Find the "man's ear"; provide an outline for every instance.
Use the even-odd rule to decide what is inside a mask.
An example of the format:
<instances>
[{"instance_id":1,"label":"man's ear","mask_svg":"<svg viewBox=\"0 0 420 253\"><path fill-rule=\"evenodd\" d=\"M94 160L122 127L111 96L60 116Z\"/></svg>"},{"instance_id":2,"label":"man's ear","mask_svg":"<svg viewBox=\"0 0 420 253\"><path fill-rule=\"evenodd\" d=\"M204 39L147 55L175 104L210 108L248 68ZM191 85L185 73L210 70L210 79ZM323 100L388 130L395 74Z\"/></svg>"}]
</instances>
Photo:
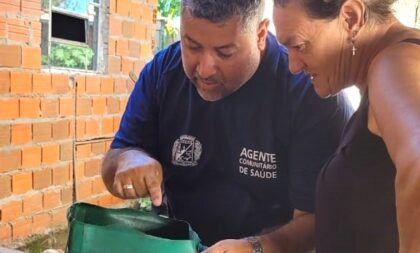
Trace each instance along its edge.
<instances>
[{"instance_id":1,"label":"man's ear","mask_svg":"<svg viewBox=\"0 0 420 253\"><path fill-rule=\"evenodd\" d=\"M340 15L344 21L344 27L348 33L349 34L349 38L354 38L364 25L365 25L366 21L366 16L365 14L367 10L363 0L348 0L343 3L343 4L340 10Z\"/></svg>"},{"instance_id":2,"label":"man's ear","mask_svg":"<svg viewBox=\"0 0 420 253\"><path fill-rule=\"evenodd\" d=\"M264 19L259 23L257 32L258 42L258 47L261 51L265 49L266 44L266 40L268 33L268 27L270 22L269 19Z\"/></svg>"}]
</instances>

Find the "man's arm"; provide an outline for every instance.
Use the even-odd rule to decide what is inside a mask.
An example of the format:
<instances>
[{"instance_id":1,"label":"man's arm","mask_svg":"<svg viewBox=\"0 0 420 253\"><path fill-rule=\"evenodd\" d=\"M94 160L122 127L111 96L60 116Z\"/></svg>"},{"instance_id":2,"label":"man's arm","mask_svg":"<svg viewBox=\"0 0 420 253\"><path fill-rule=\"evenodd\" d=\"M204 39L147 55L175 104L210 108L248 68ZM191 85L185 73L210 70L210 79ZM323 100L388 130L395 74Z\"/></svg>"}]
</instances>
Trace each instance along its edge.
<instances>
[{"instance_id":1,"label":"man's arm","mask_svg":"<svg viewBox=\"0 0 420 253\"><path fill-rule=\"evenodd\" d=\"M269 234L263 235L260 238L264 253L276 252L279 253L283 252L292 253L311 252L314 248L315 219L314 214L309 213L295 209L293 218L290 222Z\"/></svg>"},{"instance_id":2,"label":"man's arm","mask_svg":"<svg viewBox=\"0 0 420 253\"><path fill-rule=\"evenodd\" d=\"M261 244L263 253L300 253L311 252L314 248L314 238L315 222L313 214L301 211L295 209L293 219L285 225L269 233L257 236L257 238ZM245 239L231 240L224 240L217 243L205 251L204 253L253 253L252 244Z\"/></svg>"},{"instance_id":3,"label":"man's arm","mask_svg":"<svg viewBox=\"0 0 420 253\"><path fill-rule=\"evenodd\" d=\"M125 148L123 149L113 149L109 150L104 159L102 167L102 176L107 189L114 195L120 198L129 199L150 196L154 205L157 206L161 205L162 197L161 182L162 184L162 168L159 162L144 152L136 148Z\"/></svg>"}]
</instances>

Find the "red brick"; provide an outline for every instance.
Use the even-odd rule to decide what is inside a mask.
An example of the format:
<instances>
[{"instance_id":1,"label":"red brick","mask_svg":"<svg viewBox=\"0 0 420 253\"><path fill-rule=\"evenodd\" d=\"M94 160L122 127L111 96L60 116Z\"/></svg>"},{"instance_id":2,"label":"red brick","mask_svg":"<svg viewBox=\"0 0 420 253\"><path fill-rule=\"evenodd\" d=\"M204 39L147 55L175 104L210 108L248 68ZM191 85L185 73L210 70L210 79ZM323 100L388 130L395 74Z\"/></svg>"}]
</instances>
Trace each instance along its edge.
<instances>
[{"instance_id":1,"label":"red brick","mask_svg":"<svg viewBox=\"0 0 420 253\"><path fill-rule=\"evenodd\" d=\"M15 45L6 45L2 44L4 45L0 45L0 67L18 67L21 65L22 61L22 51L21 46ZM0 4L0 10L1 8L1 2Z\"/></svg>"},{"instance_id":2,"label":"red brick","mask_svg":"<svg viewBox=\"0 0 420 253\"><path fill-rule=\"evenodd\" d=\"M108 59L108 73L111 74L119 74L121 71L121 57L115 56L109 56Z\"/></svg>"},{"instance_id":3,"label":"red brick","mask_svg":"<svg viewBox=\"0 0 420 253\"><path fill-rule=\"evenodd\" d=\"M55 143L53 144L49 144L42 147L42 163L45 164L51 164L55 163L59 161L59 145Z\"/></svg>"},{"instance_id":4,"label":"red brick","mask_svg":"<svg viewBox=\"0 0 420 253\"><path fill-rule=\"evenodd\" d=\"M102 134L106 135L110 135L114 133L114 125L113 118L103 118L102 121Z\"/></svg>"},{"instance_id":5,"label":"red brick","mask_svg":"<svg viewBox=\"0 0 420 253\"><path fill-rule=\"evenodd\" d=\"M121 121L121 116L115 116L113 119L114 132L116 132L119 128Z\"/></svg>"},{"instance_id":6,"label":"red brick","mask_svg":"<svg viewBox=\"0 0 420 253\"><path fill-rule=\"evenodd\" d=\"M29 196L25 196L24 200L23 201L23 214L26 215L32 215L42 210L42 197L43 197L42 193L38 192L35 193Z\"/></svg>"},{"instance_id":7,"label":"red brick","mask_svg":"<svg viewBox=\"0 0 420 253\"><path fill-rule=\"evenodd\" d=\"M11 92L10 91L10 72L1 71L0 74L0 94L7 93Z\"/></svg>"},{"instance_id":8,"label":"red brick","mask_svg":"<svg viewBox=\"0 0 420 253\"><path fill-rule=\"evenodd\" d=\"M116 13L116 1L118 0L110 0L109 2L110 14L112 14Z\"/></svg>"},{"instance_id":9,"label":"red brick","mask_svg":"<svg viewBox=\"0 0 420 253\"><path fill-rule=\"evenodd\" d=\"M92 136L90 137L98 136L99 134L99 123L97 119L89 119L87 120L86 121L86 132L85 132L87 136Z\"/></svg>"},{"instance_id":10,"label":"red brick","mask_svg":"<svg viewBox=\"0 0 420 253\"><path fill-rule=\"evenodd\" d=\"M6 108L1 110L0 111L0 120L3 119L15 119L19 117L19 100L16 98L10 98L6 99L0 99L0 108Z\"/></svg>"},{"instance_id":11,"label":"red brick","mask_svg":"<svg viewBox=\"0 0 420 253\"><path fill-rule=\"evenodd\" d=\"M147 5L144 4L143 7L143 19L149 21L155 22L154 19L153 15L153 10L151 6Z\"/></svg>"},{"instance_id":12,"label":"red brick","mask_svg":"<svg viewBox=\"0 0 420 253\"><path fill-rule=\"evenodd\" d=\"M29 43L29 27L26 22L23 21L25 20L18 19L8 18L7 22L8 24L8 30L9 34L8 38L15 41Z\"/></svg>"},{"instance_id":13,"label":"red brick","mask_svg":"<svg viewBox=\"0 0 420 253\"><path fill-rule=\"evenodd\" d=\"M61 120L63 121L60 121L53 123L52 128L53 126L53 131L52 136L53 134L53 139L56 140L66 139L70 137L70 121L66 120Z\"/></svg>"},{"instance_id":14,"label":"red brick","mask_svg":"<svg viewBox=\"0 0 420 253\"><path fill-rule=\"evenodd\" d=\"M145 43L140 45L140 50L142 57L148 58L152 56L153 52L152 54L152 48L150 43Z\"/></svg>"},{"instance_id":15,"label":"red brick","mask_svg":"<svg viewBox=\"0 0 420 253\"><path fill-rule=\"evenodd\" d=\"M128 97L122 97L120 101L120 111L122 114L125 110L128 102Z\"/></svg>"},{"instance_id":16,"label":"red brick","mask_svg":"<svg viewBox=\"0 0 420 253\"><path fill-rule=\"evenodd\" d=\"M34 171L33 174L33 188L36 190L44 189L49 187L52 183L51 169L41 169L43 170Z\"/></svg>"},{"instance_id":17,"label":"red brick","mask_svg":"<svg viewBox=\"0 0 420 253\"><path fill-rule=\"evenodd\" d=\"M113 92L114 84L114 80L110 77L105 77L101 79L101 93L104 94L112 94Z\"/></svg>"},{"instance_id":18,"label":"red brick","mask_svg":"<svg viewBox=\"0 0 420 253\"><path fill-rule=\"evenodd\" d=\"M39 47L31 48L33 47L23 47L22 50L22 66L25 68L40 69L41 65L41 48ZM22 1L25 2L27 1Z\"/></svg>"},{"instance_id":19,"label":"red brick","mask_svg":"<svg viewBox=\"0 0 420 253\"><path fill-rule=\"evenodd\" d=\"M6 243L11 240L12 236L11 227L9 224L1 224L0 227L0 240L2 243ZM1 3L0 5L1 7Z\"/></svg>"},{"instance_id":20,"label":"red brick","mask_svg":"<svg viewBox=\"0 0 420 253\"><path fill-rule=\"evenodd\" d=\"M98 94L100 93L100 89L101 81L100 77L96 75L90 75L86 76L86 93L91 94Z\"/></svg>"},{"instance_id":21,"label":"red brick","mask_svg":"<svg viewBox=\"0 0 420 253\"><path fill-rule=\"evenodd\" d=\"M86 124L85 120L78 119L76 123L76 136L77 138L81 138L84 137L86 128Z\"/></svg>"},{"instance_id":22,"label":"red brick","mask_svg":"<svg viewBox=\"0 0 420 253\"><path fill-rule=\"evenodd\" d=\"M67 204L71 204L73 201L73 188L66 188L61 190L61 200L62 204L66 205Z\"/></svg>"},{"instance_id":23,"label":"red brick","mask_svg":"<svg viewBox=\"0 0 420 253\"><path fill-rule=\"evenodd\" d=\"M13 194L21 194L26 192L32 189L32 173L30 172L23 172L25 173L20 172L19 174L16 174L12 176L12 190Z\"/></svg>"},{"instance_id":24,"label":"red brick","mask_svg":"<svg viewBox=\"0 0 420 253\"><path fill-rule=\"evenodd\" d=\"M20 0L4 0L0 1L0 7L1 7L0 11L3 11L7 13L16 13L20 12Z\"/></svg>"},{"instance_id":25,"label":"red brick","mask_svg":"<svg viewBox=\"0 0 420 253\"><path fill-rule=\"evenodd\" d=\"M134 66L134 62L133 61L129 59L123 58L122 61L122 71L123 73L128 75L130 71L132 71Z\"/></svg>"},{"instance_id":26,"label":"red brick","mask_svg":"<svg viewBox=\"0 0 420 253\"><path fill-rule=\"evenodd\" d=\"M92 99L92 106L93 114L100 115L104 114L106 111L106 101L105 97L97 97Z\"/></svg>"},{"instance_id":27,"label":"red brick","mask_svg":"<svg viewBox=\"0 0 420 253\"><path fill-rule=\"evenodd\" d=\"M25 15L40 16L41 12L41 1L37 0L26 0L21 2L22 7L21 5L22 14Z\"/></svg>"},{"instance_id":28,"label":"red brick","mask_svg":"<svg viewBox=\"0 0 420 253\"><path fill-rule=\"evenodd\" d=\"M134 69L133 72L136 73L140 73L142 69L143 69L145 64L144 63L142 60L137 60L139 61L135 61L134 65Z\"/></svg>"},{"instance_id":29,"label":"red brick","mask_svg":"<svg viewBox=\"0 0 420 253\"><path fill-rule=\"evenodd\" d=\"M116 45L116 55L121 56L127 56L129 55L128 46L128 40L124 39L118 39Z\"/></svg>"},{"instance_id":30,"label":"red brick","mask_svg":"<svg viewBox=\"0 0 420 253\"><path fill-rule=\"evenodd\" d=\"M26 147L22 149L22 167L25 168L36 167L40 165L41 165L41 147L34 146L32 147Z\"/></svg>"},{"instance_id":31,"label":"red brick","mask_svg":"<svg viewBox=\"0 0 420 253\"><path fill-rule=\"evenodd\" d=\"M104 207L108 207L112 205L113 200L111 195L108 195L100 197L97 203L97 205Z\"/></svg>"},{"instance_id":32,"label":"red brick","mask_svg":"<svg viewBox=\"0 0 420 253\"><path fill-rule=\"evenodd\" d=\"M7 150L9 151L0 152L0 172L6 172L17 169L18 168L21 166L21 151L19 150Z\"/></svg>"},{"instance_id":33,"label":"red brick","mask_svg":"<svg viewBox=\"0 0 420 253\"><path fill-rule=\"evenodd\" d=\"M11 177L6 175L2 175L0 178L0 199L5 198L10 196L12 192L11 187Z\"/></svg>"},{"instance_id":34,"label":"red brick","mask_svg":"<svg viewBox=\"0 0 420 253\"><path fill-rule=\"evenodd\" d=\"M11 141L11 130L10 125L0 125L0 147L2 146L9 145ZM0 170L1 172L1 168Z\"/></svg>"},{"instance_id":35,"label":"red brick","mask_svg":"<svg viewBox=\"0 0 420 253\"><path fill-rule=\"evenodd\" d=\"M39 93L43 94L50 93L52 92L51 77L51 75L47 73L34 73L33 76L33 90L35 93Z\"/></svg>"},{"instance_id":36,"label":"red brick","mask_svg":"<svg viewBox=\"0 0 420 253\"><path fill-rule=\"evenodd\" d=\"M92 191L95 195L96 194L102 193L107 191L107 190L105 186L101 177L98 177L94 179L92 187Z\"/></svg>"},{"instance_id":37,"label":"red brick","mask_svg":"<svg viewBox=\"0 0 420 253\"><path fill-rule=\"evenodd\" d=\"M43 214L38 214L33 216L32 223L32 233L37 234L43 233L49 229L50 227L51 219L51 215L48 213L41 213ZM42 200L40 203L42 204Z\"/></svg>"},{"instance_id":38,"label":"red brick","mask_svg":"<svg viewBox=\"0 0 420 253\"><path fill-rule=\"evenodd\" d=\"M73 147L72 143L63 143L65 144L60 144L60 160L63 161L68 161L72 160L73 152Z\"/></svg>"},{"instance_id":39,"label":"red brick","mask_svg":"<svg viewBox=\"0 0 420 253\"><path fill-rule=\"evenodd\" d=\"M132 57L140 57L140 43L136 41L131 41L130 39L129 44L129 55Z\"/></svg>"},{"instance_id":40,"label":"red brick","mask_svg":"<svg viewBox=\"0 0 420 253\"><path fill-rule=\"evenodd\" d=\"M90 98L79 98L77 101L77 115L90 115L92 112L92 102Z\"/></svg>"},{"instance_id":41,"label":"red brick","mask_svg":"<svg viewBox=\"0 0 420 253\"><path fill-rule=\"evenodd\" d=\"M25 220L20 220L12 224L12 236L13 240L24 238L30 235L31 231L31 227L32 223L30 219L23 219Z\"/></svg>"},{"instance_id":42,"label":"red brick","mask_svg":"<svg viewBox=\"0 0 420 253\"><path fill-rule=\"evenodd\" d=\"M0 17L0 36L1 38L5 38L7 37L7 33L6 29L7 25L6 22L6 18L4 17Z\"/></svg>"},{"instance_id":43,"label":"red brick","mask_svg":"<svg viewBox=\"0 0 420 253\"><path fill-rule=\"evenodd\" d=\"M67 207L65 207L53 211L52 214L52 220L51 224L54 226L64 225L67 224Z\"/></svg>"},{"instance_id":44,"label":"red brick","mask_svg":"<svg viewBox=\"0 0 420 253\"><path fill-rule=\"evenodd\" d=\"M59 106L59 110L60 116L70 116L74 115L75 109L75 101L74 99L70 97L71 98L60 98Z\"/></svg>"},{"instance_id":45,"label":"red brick","mask_svg":"<svg viewBox=\"0 0 420 253\"><path fill-rule=\"evenodd\" d=\"M1 209L1 221L6 222L8 222L14 220L22 215L23 208L22 207L22 201L10 201L3 205L3 206Z\"/></svg>"},{"instance_id":46,"label":"red brick","mask_svg":"<svg viewBox=\"0 0 420 253\"><path fill-rule=\"evenodd\" d=\"M85 158L90 156L92 151L91 150L91 144L81 144L76 146L76 150L77 158Z\"/></svg>"},{"instance_id":47,"label":"red brick","mask_svg":"<svg viewBox=\"0 0 420 253\"><path fill-rule=\"evenodd\" d=\"M60 192L56 192L50 191L52 192L45 192L43 198L43 208L46 209L51 209L59 206L60 204L61 199Z\"/></svg>"},{"instance_id":48,"label":"red brick","mask_svg":"<svg viewBox=\"0 0 420 253\"><path fill-rule=\"evenodd\" d=\"M19 106L20 116L22 118L36 118L40 116L40 100L36 98L21 98L20 101L20 108Z\"/></svg>"},{"instance_id":49,"label":"red brick","mask_svg":"<svg viewBox=\"0 0 420 253\"><path fill-rule=\"evenodd\" d=\"M91 197L92 193L92 182L90 181L85 181L78 183L78 185L76 187L77 195L75 195L79 198L76 200L85 200L90 197Z\"/></svg>"},{"instance_id":50,"label":"red brick","mask_svg":"<svg viewBox=\"0 0 420 253\"><path fill-rule=\"evenodd\" d=\"M116 40L111 38L109 38L108 43L108 55L113 56L116 54Z\"/></svg>"},{"instance_id":51,"label":"red brick","mask_svg":"<svg viewBox=\"0 0 420 253\"><path fill-rule=\"evenodd\" d=\"M128 16L131 6L131 1L129 0L118 0L117 3L116 8L116 12L121 15L124 16Z\"/></svg>"},{"instance_id":52,"label":"red brick","mask_svg":"<svg viewBox=\"0 0 420 253\"><path fill-rule=\"evenodd\" d=\"M110 35L113 35L120 36L122 32L122 21L118 19L114 16L110 16L109 19L109 31Z\"/></svg>"},{"instance_id":53,"label":"red brick","mask_svg":"<svg viewBox=\"0 0 420 253\"><path fill-rule=\"evenodd\" d=\"M114 93L118 94L121 93L127 93L127 79L115 79L114 86Z\"/></svg>"},{"instance_id":54,"label":"red brick","mask_svg":"<svg viewBox=\"0 0 420 253\"><path fill-rule=\"evenodd\" d=\"M76 182L79 182L86 177L84 177L84 173L85 163L80 161L79 161L76 163L75 170L75 176Z\"/></svg>"},{"instance_id":55,"label":"red brick","mask_svg":"<svg viewBox=\"0 0 420 253\"><path fill-rule=\"evenodd\" d=\"M147 36L146 34L147 34L146 26L145 24L137 23L135 26L135 35L134 35L136 39L141 40L146 40Z\"/></svg>"},{"instance_id":56,"label":"red brick","mask_svg":"<svg viewBox=\"0 0 420 253\"><path fill-rule=\"evenodd\" d=\"M92 143L92 153L96 155L100 154L104 154L106 150L105 149L105 142L101 141L103 142Z\"/></svg>"},{"instance_id":57,"label":"red brick","mask_svg":"<svg viewBox=\"0 0 420 253\"><path fill-rule=\"evenodd\" d=\"M140 20L143 15L143 10L142 5L138 3L132 2L132 6L130 16L135 18Z\"/></svg>"},{"instance_id":58,"label":"red brick","mask_svg":"<svg viewBox=\"0 0 420 253\"><path fill-rule=\"evenodd\" d=\"M125 37L129 38L133 36L134 34L134 32L135 22L131 21L123 21L122 24L122 35Z\"/></svg>"},{"instance_id":59,"label":"red brick","mask_svg":"<svg viewBox=\"0 0 420 253\"><path fill-rule=\"evenodd\" d=\"M50 141L52 136L52 128L51 123L47 122L43 122L39 123L34 123L33 126L33 139L35 142Z\"/></svg>"},{"instance_id":60,"label":"red brick","mask_svg":"<svg viewBox=\"0 0 420 253\"><path fill-rule=\"evenodd\" d=\"M52 174L53 182L54 185L63 185L69 182L70 180L70 167L69 165L65 165L63 166L57 167L52 170Z\"/></svg>"},{"instance_id":61,"label":"red brick","mask_svg":"<svg viewBox=\"0 0 420 253\"><path fill-rule=\"evenodd\" d=\"M30 124L15 124L17 125L12 125L11 134L11 143L14 144L22 144L29 143L32 139L32 125Z\"/></svg>"},{"instance_id":62,"label":"red brick","mask_svg":"<svg viewBox=\"0 0 420 253\"><path fill-rule=\"evenodd\" d=\"M119 113L120 111L120 102L118 98L116 97L108 97L107 100L107 112L110 113Z\"/></svg>"},{"instance_id":63,"label":"red brick","mask_svg":"<svg viewBox=\"0 0 420 253\"><path fill-rule=\"evenodd\" d=\"M31 93L32 91L32 74L28 72L11 72L10 85L11 83L11 93Z\"/></svg>"},{"instance_id":64,"label":"red brick","mask_svg":"<svg viewBox=\"0 0 420 253\"><path fill-rule=\"evenodd\" d=\"M85 165L85 169L84 173L85 177L91 177L95 176L100 175L101 165L102 160L94 159L96 160L91 160L86 162Z\"/></svg>"},{"instance_id":65,"label":"red brick","mask_svg":"<svg viewBox=\"0 0 420 253\"><path fill-rule=\"evenodd\" d=\"M79 76L76 76L76 83L77 89L76 87L77 94L81 94L86 92L86 76L81 75L77 75Z\"/></svg>"},{"instance_id":66,"label":"red brick","mask_svg":"<svg viewBox=\"0 0 420 253\"><path fill-rule=\"evenodd\" d=\"M42 99L41 102L41 107L42 117L57 117L59 113L59 104L58 99Z\"/></svg>"},{"instance_id":67,"label":"red brick","mask_svg":"<svg viewBox=\"0 0 420 253\"><path fill-rule=\"evenodd\" d=\"M60 94L69 92L70 91L69 78L67 75L61 74L53 74L52 77L52 83L53 91Z\"/></svg>"}]
</instances>

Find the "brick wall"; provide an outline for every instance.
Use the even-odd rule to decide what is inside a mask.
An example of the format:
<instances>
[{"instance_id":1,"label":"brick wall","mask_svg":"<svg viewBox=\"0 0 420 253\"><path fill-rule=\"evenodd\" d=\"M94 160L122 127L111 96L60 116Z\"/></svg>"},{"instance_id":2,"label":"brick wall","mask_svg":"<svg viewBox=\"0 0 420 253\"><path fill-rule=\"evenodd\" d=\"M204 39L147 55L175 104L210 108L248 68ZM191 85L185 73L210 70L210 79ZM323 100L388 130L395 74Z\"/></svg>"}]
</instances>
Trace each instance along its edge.
<instances>
[{"instance_id":1,"label":"brick wall","mask_svg":"<svg viewBox=\"0 0 420 253\"><path fill-rule=\"evenodd\" d=\"M74 201L85 201L105 206L120 204L122 202L107 193L100 176L101 161L118 126L133 84L128 75L131 70L137 75L152 55L152 41L155 29L154 15L158 0L108 0L107 23L109 37L104 39L108 50L107 72L102 74L86 73L41 68L41 0L0 0L0 246L12 245L31 235L45 232L51 229L66 225L66 211Z\"/></svg>"}]
</instances>

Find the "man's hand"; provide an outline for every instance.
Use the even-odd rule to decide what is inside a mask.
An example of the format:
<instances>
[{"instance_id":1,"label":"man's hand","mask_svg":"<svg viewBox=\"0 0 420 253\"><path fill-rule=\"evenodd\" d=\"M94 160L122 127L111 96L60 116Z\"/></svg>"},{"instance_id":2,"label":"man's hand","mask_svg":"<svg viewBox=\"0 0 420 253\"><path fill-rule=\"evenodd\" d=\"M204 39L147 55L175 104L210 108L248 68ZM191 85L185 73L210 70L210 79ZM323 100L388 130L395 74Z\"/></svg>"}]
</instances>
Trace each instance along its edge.
<instances>
[{"instance_id":1,"label":"man's hand","mask_svg":"<svg viewBox=\"0 0 420 253\"><path fill-rule=\"evenodd\" d=\"M162 168L159 162L148 155L146 153L136 149L130 149L126 150L110 150L105 159L104 158L103 171L103 177L108 190L116 196L125 199L132 199L149 196L155 206L160 206L162 201L162 192L161 188L162 178Z\"/></svg>"},{"instance_id":2,"label":"man's hand","mask_svg":"<svg viewBox=\"0 0 420 253\"><path fill-rule=\"evenodd\" d=\"M218 242L204 251L203 253L253 253L253 250L251 244L244 239L239 239L235 240L233 239L229 239L227 240L223 240Z\"/></svg>"}]
</instances>

